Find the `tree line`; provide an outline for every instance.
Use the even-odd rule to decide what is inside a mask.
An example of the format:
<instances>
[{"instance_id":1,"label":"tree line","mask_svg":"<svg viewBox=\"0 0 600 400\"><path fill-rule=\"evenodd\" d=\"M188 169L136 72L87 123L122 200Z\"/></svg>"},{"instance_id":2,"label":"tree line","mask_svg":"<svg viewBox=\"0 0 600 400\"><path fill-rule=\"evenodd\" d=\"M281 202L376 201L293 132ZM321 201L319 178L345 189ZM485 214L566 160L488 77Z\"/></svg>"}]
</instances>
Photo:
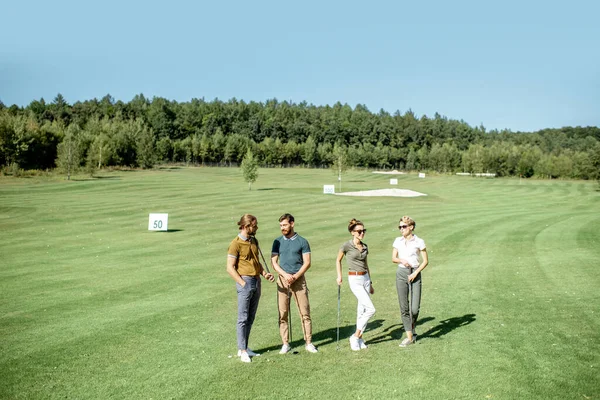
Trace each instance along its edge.
<instances>
[{"instance_id":1,"label":"tree line","mask_svg":"<svg viewBox=\"0 0 600 400\"><path fill-rule=\"evenodd\" d=\"M186 102L170 101L161 97L147 98L141 93L128 102L116 101L110 96L69 104L60 93L49 104L43 99L33 101L25 107L0 105L0 163L7 174L22 170L45 170L58 168L68 174L85 169L91 173L100 168L113 166L150 168L158 163L180 163L228 166L239 165L250 148L259 166L268 167L302 166L311 167L330 167L343 160L348 167L434 171L442 173L467 172L494 173L498 176L511 176L555 178L600 179L600 127L565 127L558 129L546 129L535 132L487 131L484 126L472 126L461 120L449 119L436 113L433 117L417 116L410 110L391 114L384 110L374 113L361 104L354 107L339 103L323 106L270 99L265 102L244 102L233 98L228 101L196 99Z\"/></svg>"}]
</instances>

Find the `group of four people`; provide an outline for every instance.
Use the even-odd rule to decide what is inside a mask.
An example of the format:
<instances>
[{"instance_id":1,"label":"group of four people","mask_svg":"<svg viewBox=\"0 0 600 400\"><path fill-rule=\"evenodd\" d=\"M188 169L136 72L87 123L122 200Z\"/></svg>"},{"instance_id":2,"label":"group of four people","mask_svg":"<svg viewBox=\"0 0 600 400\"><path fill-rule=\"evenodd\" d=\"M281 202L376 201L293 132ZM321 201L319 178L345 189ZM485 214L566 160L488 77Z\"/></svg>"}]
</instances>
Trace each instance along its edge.
<instances>
[{"instance_id":1,"label":"group of four people","mask_svg":"<svg viewBox=\"0 0 600 400\"><path fill-rule=\"evenodd\" d=\"M312 353L319 352L312 342L312 325L305 273L311 267L311 252L309 242L294 231L295 220L291 214L284 214L278 219L282 235L274 240L271 252L271 264L278 274L277 285L280 335L283 343L280 354L288 353L291 349L288 322L291 296L295 298L301 316L306 350ZM261 293L261 276L270 281L275 281L273 274L263 268L259 256L265 259L255 236L258 226L256 217L245 213L238 222L239 233L229 246L227 260L227 271L236 282L238 301L237 335L238 355L243 362L251 362L251 357L257 354L248 348L249 335L256 313ZM399 345L405 347L416 342L414 327L419 313L421 293L421 272L428 264L425 242L414 234L416 223L411 217L404 216L400 219L399 226L402 235L393 242L392 262L397 263L396 284L403 326L407 336ZM342 259L346 256L348 268L348 282L351 290L358 300L356 330L349 340L351 349L355 351L368 348L362 337L369 320L376 312L370 296L374 292L367 259L369 246L362 241L367 230L361 221L352 219L347 226L352 238L340 247L336 260L337 284L342 286Z\"/></svg>"}]
</instances>

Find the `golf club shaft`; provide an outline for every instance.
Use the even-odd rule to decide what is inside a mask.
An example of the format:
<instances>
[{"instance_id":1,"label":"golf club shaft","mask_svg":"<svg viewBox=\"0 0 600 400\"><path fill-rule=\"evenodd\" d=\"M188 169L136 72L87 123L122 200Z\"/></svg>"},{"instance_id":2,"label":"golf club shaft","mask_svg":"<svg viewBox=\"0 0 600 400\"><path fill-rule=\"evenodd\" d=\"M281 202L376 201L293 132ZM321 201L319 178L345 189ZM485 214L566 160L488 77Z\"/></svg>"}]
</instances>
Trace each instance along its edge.
<instances>
[{"instance_id":1,"label":"golf club shaft","mask_svg":"<svg viewBox=\"0 0 600 400\"><path fill-rule=\"evenodd\" d=\"M412 295L412 283L408 275L407 277L408 289L409 297L408 301L409 313L411 324L411 332L414 332L413 320L412 307L413 302ZM412 269L413 268L409 267L409 275L412 273Z\"/></svg>"},{"instance_id":2,"label":"golf club shaft","mask_svg":"<svg viewBox=\"0 0 600 400\"><path fill-rule=\"evenodd\" d=\"M253 237L257 246L258 250L264 264L266 270L269 274L271 273L267 263L265 259L261 249L258 243L258 242L255 237Z\"/></svg>"},{"instance_id":3,"label":"golf club shaft","mask_svg":"<svg viewBox=\"0 0 600 400\"><path fill-rule=\"evenodd\" d=\"M292 287L288 286L288 338L290 346L291 346L292 340L292 326L291 307L291 288Z\"/></svg>"},{"instance_id":4,"label":"golf club shaft","mask_svg":"<svg viewBox=\"0 0 600 400\"><path fill-rule=\"evenodd\" d=\"M337 350L339 350L339 344L340 326L340 321L341 295L341 287L342 286L338 285L338 298L337 321Z\"/></svg>"}]
</instances>

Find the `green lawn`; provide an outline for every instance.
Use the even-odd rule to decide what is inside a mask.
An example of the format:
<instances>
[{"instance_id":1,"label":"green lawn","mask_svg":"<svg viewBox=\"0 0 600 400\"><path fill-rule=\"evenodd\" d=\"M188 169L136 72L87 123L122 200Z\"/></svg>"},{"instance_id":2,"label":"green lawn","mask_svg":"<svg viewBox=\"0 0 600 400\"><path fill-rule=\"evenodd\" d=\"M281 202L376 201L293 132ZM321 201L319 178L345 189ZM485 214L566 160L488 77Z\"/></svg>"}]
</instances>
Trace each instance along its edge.
<instances>
[{"instance_id":1,"label":"green lawn","mask_svg":"<svg viewBox=\"0 0 600 400\"><path fill-rule=\"evenodd\" d=\"M600 399L600 193L596 182L472 178L468 177L401 175L397 187L427 193L427 198L351 197L322 194L324 184L337 184L337 177L327 170L295 169L261 169L251 192L236 168L167 168L150 171L105 172L100 178L66 181L46 178L0 179L0 399L74 398L181 399L194 398L455 399ZM315 343L321 352L310 355L303 350L298 313L293 313L294 343L301 354L280 356L275 285L263 281L263 295L250 341L251 348L264 354L245 365L236 358L236 299L234 283L225 271L226 249L237 232L236 220L247 211L259 217L258 237L267 253L278 232L278 217L286 211L296 216L296 231L310 240L314 264L308 273ZM346 284L342 289L342 316L340 350L336 350L337 291L335 281L335 259L338 247L350 237L345 227L352 216L363 220L368 229L369 259L376 292L373 298L377 312L364 336L370 347L367 351L351 352L347 340L354 329L356 301ZM418 345L405 349L397 347L402 334L395 289L395 265L391 263L391 244L398 234L397 220L407 213L417 221L416 233L426 241L431 264L425 271ZM388 176L352 170L344 175L343 191L390 188ZM169 232L148 232L148 213L169 212Z\"/></svg>"}]
</instances>

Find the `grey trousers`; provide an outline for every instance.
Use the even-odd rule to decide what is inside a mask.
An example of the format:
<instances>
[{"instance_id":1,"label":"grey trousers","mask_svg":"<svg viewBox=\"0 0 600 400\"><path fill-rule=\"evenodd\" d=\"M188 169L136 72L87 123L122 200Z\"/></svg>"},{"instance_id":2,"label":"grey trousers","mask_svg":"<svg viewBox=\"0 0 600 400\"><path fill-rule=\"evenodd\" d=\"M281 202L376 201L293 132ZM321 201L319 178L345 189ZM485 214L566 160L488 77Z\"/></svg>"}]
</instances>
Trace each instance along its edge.
<instances>
[{"instance_id":1,"label":"grey trousers","mask_svg":"<svg viewBox=\"0 0 600 400\"><path fill-rule=\"evenodd\" d=\"M247 350L250 332L254 321L261 293L261 281L260 277L246 276L242 276L242 278L247 284L243 287L237 283L236 284L238 303L237 336L237 341L238 349L243 350Z\"/></svg>"},{"instance_id":2,"label":"grey trousers","mask_svg":"<svg viewBox=\"0 0 600 400\"><path fill-rule=\"evenodd\" d=\"M412 322L411 320L409 310L409 290L408 275L414 270L403 267L398 267L396 274L396 286L397 290L402 322L406 332L410 331L414 333L414 329L418 316L420 307L421 295L421 273L411 282L412 298L410 302L412 313Z\"/></svg>"}]
</instances>

